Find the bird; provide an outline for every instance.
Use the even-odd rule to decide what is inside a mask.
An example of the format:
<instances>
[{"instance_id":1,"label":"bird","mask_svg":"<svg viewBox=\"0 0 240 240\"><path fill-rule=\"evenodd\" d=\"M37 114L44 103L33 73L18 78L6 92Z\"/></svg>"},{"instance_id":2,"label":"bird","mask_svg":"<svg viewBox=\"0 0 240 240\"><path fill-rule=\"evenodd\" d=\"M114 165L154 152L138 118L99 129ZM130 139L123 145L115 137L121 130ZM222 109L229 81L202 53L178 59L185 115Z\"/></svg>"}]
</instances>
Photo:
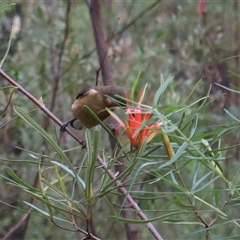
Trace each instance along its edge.
<instances>
[{"instance_id":1,"label":"bird","mask_svg":"<svg viewBox=\"0 0 240 240\"><path fill-rule=\"evenodd\" d=\"M60 131L64 132L69 124L75 129L79 130L83 128L84 125L87 128L91 128L99 124L99 123L86 108L86 106L92 110L102 122L104 120L109 116L109 112L105 108L111 108L119 106L125 106L126 88L118 86L112 85L110 86L101 86L89 87L80 91L72 105L71 108L74 118L68 121L64 122L60 129Z\"/></svg>"}]
</instances>

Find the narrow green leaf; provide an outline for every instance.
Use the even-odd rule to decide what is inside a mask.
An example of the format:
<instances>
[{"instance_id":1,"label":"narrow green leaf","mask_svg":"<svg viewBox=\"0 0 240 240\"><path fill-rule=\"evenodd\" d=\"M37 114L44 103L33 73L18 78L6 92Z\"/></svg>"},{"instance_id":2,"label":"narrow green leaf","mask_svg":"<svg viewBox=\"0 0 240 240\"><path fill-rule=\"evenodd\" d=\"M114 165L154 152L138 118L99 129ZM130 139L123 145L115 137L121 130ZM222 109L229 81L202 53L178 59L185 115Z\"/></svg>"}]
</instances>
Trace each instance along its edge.
<instances>
[{"instance_id":1,"label":"narrow green leaf","mask_svg":"<svg viewBox=\"0 0 240 240\"><path fill-rule=\"evenodd\" d=\"M93 118L95 118L95 119L108 134L115 139L117 138L115 136L110 130L98 117L88 106L84 106L85 109L90 113ZM105 108L104 111L107 111Z\"/></svg>"},{"instance_id":2,"label":"narrow green leaf","mask_svg":"<svg viewBox=\"0 0 240 240\"><path fill-rule=\"evenodd\" d=\"M189 144L186 142L184 142L175 154L170 160L163 164L159 166L159 169L161 169L172 164L178 160L185 151L185 150L188 146Z\"/></svg>"},{"instance_id":3,"label":"narrow green leaf","mask_svg":"<svg viewBox=\"0 0 240 240\"><path fill-rule=\"evenodd\" d=\"M174 195L173 198L173 202L178 206L181 208L191 209L194 207L192 205L188 205L183 203L179 196Z\"/></svg>"},{"instance_id":4,"label":"narrow green leaf","mask_svg":"<svg viewBox=\"0 0 240 240\"><path fill-rule=\"evenodd\" d=\"M192 89L192 90L185 100L180 104L183 105L189 100L189 99L193 94L199 85L202 81L202 79L200 79L195 85Z\"/></svg>"},{"instance_id":5,"label":"narrow green leaf","mask_svg":"<svg viewBox=\"0 0 240 240\"><path fill-rule=\"evenodd\" d=\"M192 119L191 130L189 138L190 140L195 133L197 129L198 123L198 115L196 114L194 114Z\"/></svg>"},{"instance_id":6,"label":"narrow green leaf","mask_svg":"<svg viewBox=\"0 0 240 240\"><path fill-rule=\"evenodd\" d=\"M198 186L200 184L210 175L213 173L211 172L209 172L197 181L196 182L192 187L192 190L194 190L190 192L194 192L194 191ZM209 180L208 183L210 183Z\"/></svg>"},{"instance_id":7,"label":"narrow green leaf","mask_svg":"<svg viewBox=\"0 0 240 240\"><path fill-rule=\"evenodd\" d=\"M240 94L240 90L236 90L229 88L217 83L213 83L216 85L231 92L233 92L239 94Z\"/></svg>"},{"instance_id":8,"label":"narrow green leaf","mask_svg":"<svg viewBox=\"0 0 240 240\"><path fill-rule=\"evenodd\" d=\"M132 101L134 101L134 97L136 89L137 86L140 78L141 72L139 72L137 77L133 84L133 85L131 89L130 97Z\"/></svg>"},{"instance_id":9,"label":"narrow green leaf","mask_svg":"<svg viewBox=\"0 0 240 240\"><path fill-rule=\"evenodd\" d=\"M219 199L222 188L221 186L217 185L218 186L214 186L214 191L213 189L214 193L215 205L218 206L219 204Z\"/></svg>"},{"instance_id":10,"label":"narrow green leaf","mask_svg":"<svg viewBox=\"0 0 240 240\"><path fill-rule=\"evenodd\" d=\"M118 220L122 222L129 223L137 224L141 224L145 223L152 222L162 219L167 218L165 217L178 214L182 214L184 212L182 211L176 211L166 214L160 215L159 217L153 218L146 220L136 220L123 218L116 216L108 216L114 219Z\"/></svg>"},{"instance_id":11,"label":"narrow green leaf","mask_svg":"<svg viewBox=\"0 0 240 240\"><path fill-rule=\"evenodd\" d=\"M17 4L15 3L12 3L5 5L1 7L0 6L0 11L4 10L6 8L10 8L8 7L15 6Z\"/></svg>"},{"instance_id":12,"label":"narrow green leaf","mask_svg":"<svg viewBox=\"0 0 240 240\"><path fill-rule=\"evenodd\" d=\"M0 69L1 69L3 64L7 57L10 49L13 37L13 26L10 33L10 35L7 48L5 53L0 63Z\"/></svg>"},{"instance_id":13,"label":"narrow green leaf","mask_svg":"<svg viewBox=\"0 0 240 240\"><path fill-rule=\"evenodd\" d=\"M32 204L25 201L23 201L24 203L36 210L44 215L48 217L50 217L50 214L45 211L44 211L41 209Z\"/></svg>"},{"instance_id":14,"label":"narrow green leaf","mask_svg":"<svg viewBox=\"0 0 240 240\"><path fill-rule=\"evenodd\" d=\"M235 73L234 71L228 70L228 72L229 72L234 76L240 79L240 74ZM234 57L234 56L233 55L233 57Z\"/></svg>"},{"instance_id":15,"label":"narrow green leaf","mask_svg":"<svg viewBox=\"0 0 240 240\"><path fill-rule=\"evenodd\" d=\"M92 137L91 130L87 129L86 128L85 135L85 136L88 148L88 158L87 171L86 190L86 197L87 199L91 199L93 196L93 188L92 183L93 185L93 179L96 161L97 159L98 150L99 140L100 139L99 134L97 131L93 133L94 135L94 140Z\"/></svg>"},{"instance_id":16,"label":"narrow green leaf","mask_svg":"<svg viewBox=\"0 0 240 240\"><path fill-rule=\"evenodd\" d=\"M55 164L54 168L55 166L55 173L57 177L59 183L62 191L64 194L65 195L67 195L67 193L65 185L63 181L62 182L62 178L59 173L58 168Z\"/></svg>"},{"instance_id":17,"label":"narrow green leaf","mask_svg":"<svg viewBox=\"0 0 240 240\"><path fill-rule=\"evenodd\" d=\"M76 176L73 171L63 164L57 161L49 161L52 163L59 166L60 167L68 173L74 178L76 177ZM86 188L86 184L85 183L81 177L77 175L77 176L76 180L80 183L84 190Z\"/></svg>"},{"instance_id":18,"label":"narrow green leaf","mask_svg":"<svg viewBox=\"0 0 240 240\"><path fill-rule=\"evenodd\" d=\"M211 157L213 157L213 161L212 159L210 162L214 168L215 168L218 173L222 175L223 171L221 166L218 161L214 161L214 156L215 158L216 154L214 155L210 146L210 145L207 140L203 139L201 139L201 141L202 145L206 148L204 149L208 151L205 152L205 154Z\"/></svg>"},{"instance_id":19,"label":"narrow green leaf","mask_svg":"<svg viewBox=\"0 0 240 240\"><path fill-rule=\"evenodd\" d=\"M226 109L223 110L234 120L240 123L240 119L237 118Z\"/></svg>"},{"instance_id":20,"label":"narrow green leaf","mask_svg":"<svg viewBox=\"0 0 240 240\"><path fill-rule=\"evenodd\" d=\"M73 206L75 206L76 209L85 216L86 216L86 210L83 205L78 202L77 202L69 197L63 194L63 192L61 191L56 187L55 186L44 179L42 179L42 182L50 189L61 197L65 200L69 201ZM56 200L56 197L55 198Z\"/></svg>"},{"instance_id":21,"label":"narrow green leaf","mask_svg":"<svg viewBox=\"0 0 240 240\"><path fill-rule=\"evenodd\" d=\"M56 141L54 141L50 134L49 134L37 123L25 112L19 107L18 106L14 106L14 111L24 120L38 132L42 135L45 140L54 148L61 158L65 160L72 169L73 167L71 163L71 162L66 155L58 145Z\"/></svg>"},{"instance_id":22,"label":"narrow green leaf","mask_svg":"<svg viewBox=\"0 0 240 240\"><path fill-rule=\"evenodd\" d=\"M24 187L32 191L33 192L39 192L39 190L33 187L26 182L21 179L21 178L16 175L16 174L11 168L7 167L6 168L7 173L17 182L15 183L17 183L21 185L21 187Z\"/></svg>"},{"instance_id":23,"label":"narrow green leaf","mask_svg":"<svg viewBox=\"0 0 240 240\"><path fill-rule=\"evenodd\" d=\"M169 77L168 79L164 81L158 89L156 93L155 94L154 98L153 103L154 106L158 105L158 104L160 100L161 95L165 92L166 89L173 79L173 77Z\"/></svg>"},{"instance_id":24,"label":"narrow green leaf","mask_svg":"<svg viewBox=\"0 0 240 240\"><path fill-rule=\"evenodd\" d=\"M219 177L220 176L218 176L214 178L209 181L206 181L208 182L201 187L194 191L196 192L200 192L204 190L211 184L216 181Z\"/></svg>"}]
</instances>

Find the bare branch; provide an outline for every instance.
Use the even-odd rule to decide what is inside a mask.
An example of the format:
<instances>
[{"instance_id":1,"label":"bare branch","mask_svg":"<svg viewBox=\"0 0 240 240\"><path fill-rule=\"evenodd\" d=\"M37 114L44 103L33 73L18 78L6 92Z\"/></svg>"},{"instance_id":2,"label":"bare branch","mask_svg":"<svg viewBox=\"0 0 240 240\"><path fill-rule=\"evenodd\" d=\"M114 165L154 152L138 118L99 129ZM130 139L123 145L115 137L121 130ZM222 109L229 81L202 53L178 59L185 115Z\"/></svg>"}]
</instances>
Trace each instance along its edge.
<instances>
[{"instance_id":1,"label":"bare branch","mask_svg":"<svg viewBox=\"0 0 240 240\"><path fill-rule=\"evenodd\" d=\"M64 125L63 124L53 113L46 108L44 104L37 99L32 95L24 88L20 85L14 80L10 77L1 69L0 70L0 76L1 76L9 82L9 83L18 88L18 90L22 93L27 97L35 104L51 119L60 126ZM66 132L68 132L75 140L81 144L82 144L83 141L76 135L71 131L67 128L66 127Z\"/></svg>"},{"instance_id":2,"label":"bare branch","mask_svg":"<svg viewBox=\"0 0 240 240\"><path fill-rule=\"evenodd\" d=\"M52 111L55 105L56 98L60 80L60 75L62 60L63 55L66 44L67 39L69 34L70 16L71 8L72 3L71 0L68 0L67 5L65 16L66 22L65 20L65 25L64 36L63 40L61 44L61 48L59 53L58 54L58 59L56 62L56 50L52 45L51 50L51 56L52 70L54 78L54 82L52 99L50 109Z\"/></svg>"},{"instance_id":3,"label":"bare branch","mask_svg":"<svg viewBox=\"0 0 240 240\"><path fill-rule=\"evenodd\" d=\"M8 233L4 236L5 237L1 239L4 240L10 239L11 235L18 230L21 226L27 219L32 210L32 207L30 207L27 213L22 216L22 218L18 221L16 225L12 227Z\"/></svg>"},{"instance_id":4,"label":"bare branch","mask_svg":"<svg viewBox=\"0 0 240 240\"><path fill-rule=\"evenodd\" d=\"M112 71L109 63L107 57L107 45L105 40L103 31L102 26L102 21L101 12L100 1L98 0L94 0L94 2L91 2L89 9L90 9L90 15L91 17L94 34L95 42L99 60L103 81L104 85L111 85L115 84L112 77Z\"/></svg>"}]
</instances>

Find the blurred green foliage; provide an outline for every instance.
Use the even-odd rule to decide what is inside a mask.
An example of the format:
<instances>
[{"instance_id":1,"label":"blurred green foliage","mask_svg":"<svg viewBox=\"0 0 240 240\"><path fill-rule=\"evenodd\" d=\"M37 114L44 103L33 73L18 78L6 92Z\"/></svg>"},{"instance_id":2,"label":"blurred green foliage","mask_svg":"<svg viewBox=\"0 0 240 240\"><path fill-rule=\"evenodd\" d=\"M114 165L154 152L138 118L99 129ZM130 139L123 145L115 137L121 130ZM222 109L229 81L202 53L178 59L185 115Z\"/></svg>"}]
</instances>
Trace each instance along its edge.
<instances>
[{"instance_id":1,"label":"blurred green foliage","mask_svg":"<svg viewBox=\"0 0 240 240\"><path fill-rule=\"evenodd\" d=\"M113 37L141 12L155 1L133 1L102 1L102 15L105 35L108 40L108 56L116 83L130 89L140 70L141 72L138 90L148 83L147 96L143 103L151 106L158 88L170 74L175 78L161 96L159 103L155 108L154 118L166 123L164 127L169 136L177 156L176 160L187 189L181 187L164 149L161 136L157 137L139 156L133 151L127 152L128 160L124 163L131 170L124 183L149 219L159 218L153 223L164 239L207 239L206 230L194 213L193 206L197 209L204 220L209 224L218 218L209 231L209 239L238 239L240 234L238 221L239 203L238 187L239 159L239 91L240 53L239 43L240 35L240 7L237 1L207 1L207 12L198 11L197 1L161 1L151 10L141 17L121 34ZM1 203L0 208L1 216L0 235L2 239L30 207L24 201L30 203L34 195L39 201L32 202L36 209L32 211L30 219L9 239L79 239L84 236L78 232L68 231L49 221L49 215L60 218L55 221L72 230L71 214L64 212L77 202L83 209L93 194L93 222L96 235L102 239L126 239L125 232L119 213L123 206L118 200L119 193L104 171L94 161L89 165L85 162L91 160L88 154L67 134L60 135L58 126L41 112L33 103L19 92L14 91L9 107L5 110L13 90L5 80L0 77L0 109L3 117L0 122L1 153L0 180ZM10 51L3 65L2 69L39 100L42 96L43 103L62 121L72 118L70 106L79 91L89 85L95 85L96 75L99 65L88 7L84 1L73 1L68 20L66 13L68 1L17 1L17 5L13 5L11 1L0 2L0 55L2 60L7 48L12 24L20 25L20 29L13 38ZM93 143L93 154L97 153L107 162L118 157L111 153L107 132L100 129L100 133L87 133L87 140ZM86 227L85 216L79 209L75 209L76 225L83 229ZM77 174L87 183L93 183L93 193L84 191L76 183L82 182L73 174ZM144 224L138 225L139 239L153 239ZM14 105L30 115L30 119L26 122L14 112ZM209 162L215 160L222 165L225 181ZM20 181L17 176L30 185L23 189L24 185L16 187L16 182ZM38 123L44 130L34 129L28 122ZM207 139L211 150L202 144L201 139ZM94 179L88 179L88 175L90 171L94 171ZM98 134L100 134L99 145L94 145ZM76 134L84 138L84 130ZM49 210L54 198L56 206ZM63 153L70 162L63 162ZM34 186L40 176L43 181ZM71 174L67 167L77 171ZM73 200L67 202L65 194ZM58 143L62 150L54 148ZM233 197L229 196L232 191L236 193ZM45 131L50 135L39 135ZM109 167L113 170L114 160ZM61 56L60 69L57 68ZM40 208L46 215L39 213ZM49 145L49 139L55 142ZM236 93L227 89L235 89ZM222 84L224 88L214 83Z\"/></svg>"}]
</instances>

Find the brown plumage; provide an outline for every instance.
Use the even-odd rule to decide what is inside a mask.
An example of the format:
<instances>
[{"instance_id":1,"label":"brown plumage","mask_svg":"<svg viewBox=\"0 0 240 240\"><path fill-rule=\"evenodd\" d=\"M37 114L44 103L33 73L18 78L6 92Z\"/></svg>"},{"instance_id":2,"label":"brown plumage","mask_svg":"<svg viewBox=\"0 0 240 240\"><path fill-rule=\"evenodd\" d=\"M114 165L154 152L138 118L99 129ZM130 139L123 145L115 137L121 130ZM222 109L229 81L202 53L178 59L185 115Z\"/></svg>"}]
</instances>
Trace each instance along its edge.
<instances>
[{"instance_id":1,"label":"brown plumage","mask_svg":"<svg viewBox=\"0 0 240 240\"><path fill-rule=\"evenodd\" d=\"M69 123L73 128L78 129L82 129L81 124L82 125L88 128L92 128L98 124L98 122L84 106L86 106L92 110L98 117L102 121L106 119L110 115L106 109L107 108L111 108L119 106L124 104L124 100L117 97L117 95L125 97L126 88L115 86L101 86L103 87L95 86L97 87L89 88L85 89L78 94L76 99L72 105L71 109L73 114L75 118L63 124L60 131L64 131ZM76 120L79 120L81 123L79 127L76 126Z\"/></svg>"}]
</instances>

